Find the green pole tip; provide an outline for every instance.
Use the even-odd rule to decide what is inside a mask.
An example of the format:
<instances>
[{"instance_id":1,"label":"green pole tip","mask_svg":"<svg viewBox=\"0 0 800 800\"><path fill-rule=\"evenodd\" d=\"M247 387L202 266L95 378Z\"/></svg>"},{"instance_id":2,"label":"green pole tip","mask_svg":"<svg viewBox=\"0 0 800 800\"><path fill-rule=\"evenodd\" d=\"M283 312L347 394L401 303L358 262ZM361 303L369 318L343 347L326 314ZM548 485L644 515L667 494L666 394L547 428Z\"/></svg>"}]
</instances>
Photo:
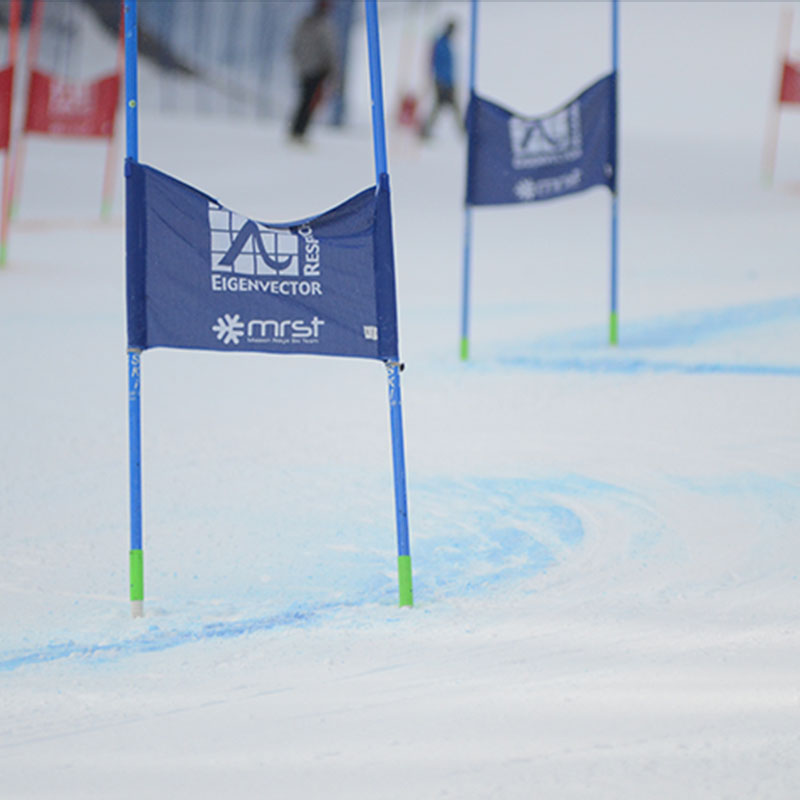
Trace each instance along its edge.
<instances>
[{"instance_id":1,"label":"green pole tip","mask_svg":"<svg viewBox=\"0 0 800 800\"><path fill-rule=\"evenodd\" d=\"M611 345L618 345L618 316L616 312L612 312L610 319L610 332L609 341Z\"/></svg>"},{"instance_id":2,"label":"green pole tip","mask_svg":"<svg viewBox=\"0 0 800 800\"><path fill-rule=\"evenodd\" d=\"M143 555L142 550L130 550L130 600L133 602L142 602L144 597L143 586Z\"/></svg>"},{"instance_id":3,"label":"green pole tip","mask_svg":"<svg viewBox=\"0 0 800 800\"><path fill-rule=\"evenodd\" d=\"M412 577L411 556L398 556L398 563L399 601L399 607L413 607L413 592Z\"/></svg>"},{"instance_id":4,"label":"green pole tip","mask_svg":"<svg viewBox=\"0 0 800 800\"><path fill-rule=\"evenodd\" d=\"M101 208L101 219L104 221L108 221L111 215L112 205L109 201L103 201Z\"/></svg>"},{"instance_id":5,"label":"green pole tip","mask_svg":"<svg viewBox=\"0 0 800 800\"><path fill-rule=\"evenodd\" d=\"M460 344L460 357L462 361L468 360L469 356L469 343L467 337L462 337Z\"/></svg>"},{"instance_id":6,"label":"green pole tip","mask_svg":"<svg viewBox=\"0 0 800 800\"><path fill-rule=\"evenodd\" d=\"M7 244L0 244L0 266L5 266L7 261Z\"/></svg>"}]
</instances>

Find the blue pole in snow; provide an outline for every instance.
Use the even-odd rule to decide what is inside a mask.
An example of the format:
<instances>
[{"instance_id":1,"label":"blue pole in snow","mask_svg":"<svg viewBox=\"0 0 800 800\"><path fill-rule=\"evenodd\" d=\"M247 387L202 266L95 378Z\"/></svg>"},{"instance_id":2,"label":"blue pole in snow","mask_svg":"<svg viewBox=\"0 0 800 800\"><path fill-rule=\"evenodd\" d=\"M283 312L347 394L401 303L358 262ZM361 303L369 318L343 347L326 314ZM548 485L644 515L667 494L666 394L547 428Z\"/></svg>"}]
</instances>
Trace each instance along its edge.
<instances>
[{"instance_id":1,"label":"blue pole in snow","mask_svg":"<svg viewBox=\"0 0 800 800\"><path fill-rule=\"evenodd\" d=\"M618 345L618 237L619 223L618 200L619 183L618 170L618 158L615 158L617 173L614 180L615 189L612 195L611 208L611 282L610 297L611 305L609 339L611 345ZM618 0L612 0L612 67L615 77L615 111L613 123L614 127L614 139L618 157L619 146L618 141L618 65L618 30L619 26L618 7Z\"/></svg>"},{"instance_id":2,"label":"blue pole in snow","mask_svg":"<svg viewBox=\"0 0 800 800\"><path fill-rule=\"evenodd\" d=\"M134 348L128 349L129 428L130 523L130 559L129 563L131 608L134 617L143 616L143 572L142 527L140 397L141 363L141 350ZM137 12L136 0L125 0L125 76L126 98L126 155L128 159L138 161L138 114L137 59L138 55ZM127 224L126 235L128 242L134 234L131 228L131 213L126 213Z\"/></svg>"},{"instance_id":3,"label":"blue pole in snow","mask_svg":"<svg viewBox=\"0 0 800 800\"><path fill-rule=\"evenodd\" d=\"M137 0L126 0L125 5L125 77L126 99L126 156L138 162L138 39Z\"/></svg>"},{"instance_id":4,"label":"blue pole in snow","mask_svg":"<svg viewBox=\"0 0 800 800\"><path fill-rule=\"evenodd\" d=\"M367 28L369 64L371 96L372 124L376 180L379 184L381 175L388 174L382 83L382 76L377 6L376 0L365 0L365 5Z\"/></svg>"},{"instance_id":5,"label":"blue pole in snow","mask_svg":"<svg viewBox=\"0 0 800 800\"><path fill-rule=\"evenodd\" d=\"M470 40L470 56L469 79L469 89L471 93L474 89L476 84L477 41L478 4L478 0L471 0L471 17Z\"/></svg>"},{"instance_id":6,"label":"blue pole in snow","mask_svg":"<svg viewBox=\"0 0 800 800\"><path fill-rule=\"evenodd\" d=\"M471 263L472 253L472 207L465 202L463 261L462 290L462 310L460 348L460 358L465 361L469 358L469 318ZM470 99L474 91L476 80L478 0L471 0L470 53L469 78L469 91Z\"/></svg>"},{"instance_id":7,"label":"blue pole in snow","mask_svg":"<svg viewBox=\"0 0 800 800\"><path fill-rule=\"evenodd\" d=\"M464 223L463 263L462 286L462 308L460 350L461 360L466 361L469 357L469 321L471 256L472 242L472 209L470 205L465 204Z\"/></svg>"},{"instance_id":8,"label":"blue pole in snow","mask_svg":"<svg viewBox=\"0 0 800 800\"><path fill-rule=\"evenodd\" d=\"M399 605L404 606L413 606L413 592L408 520L400 371L400 364L386 361L388 385L392 442L398 557ZM365 0L368 42L376 184L380 184L383 175L388 176L385 124L383 100L378 17L376 0Z\"/></svg>"}]
</instances>

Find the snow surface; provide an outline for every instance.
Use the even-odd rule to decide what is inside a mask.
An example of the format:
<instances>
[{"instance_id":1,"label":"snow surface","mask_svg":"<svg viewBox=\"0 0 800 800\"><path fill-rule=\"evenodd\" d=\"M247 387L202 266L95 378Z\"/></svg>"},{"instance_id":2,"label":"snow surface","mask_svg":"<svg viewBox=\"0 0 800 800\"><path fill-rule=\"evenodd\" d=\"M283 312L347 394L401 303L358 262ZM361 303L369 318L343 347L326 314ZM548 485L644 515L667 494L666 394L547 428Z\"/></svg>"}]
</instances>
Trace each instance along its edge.
<instances>
[{"instance_id":1,"label":"snow surface","mask_svg":"<svg viewBox=\"0 0 800 800\"><path fill-rule=\"evenodd\" d=\"M800 283L798 279L800 114L784 113L775 189L760 185L761 147L775 76L776 2L622 3L621 345L606 346L609 195L602 189L551 204L476 211L472 362L457 361L464 147L445 116L428 147L394 131L391 143L411 527L416 607L397 609L390 445L384 369L370 361L155 350L143 356L146 617L132 621L127 596L128 504L123 224L96 222L104 157L98 145L31 140L20 215L12 230L10 263L0 276L0 523L3 545L0 611L0 798L610 798L795 798L800 790L800 582ZM352 127L337 133L315 128L309 149L289 148L282 124L159 116L147 107L154 75L142 68L141 157L255 218L280 222L320 212L373 183L363 33L354 41ZM608 4L493 2L482 4L479 88L488 96L532 115L555 107L608 69ZM387 105L392 106L405 20L401 7L383 3ZM426 13L420 31L455 13L466 24L468 4L447 2Z\"/></svg>"}]
</instances>

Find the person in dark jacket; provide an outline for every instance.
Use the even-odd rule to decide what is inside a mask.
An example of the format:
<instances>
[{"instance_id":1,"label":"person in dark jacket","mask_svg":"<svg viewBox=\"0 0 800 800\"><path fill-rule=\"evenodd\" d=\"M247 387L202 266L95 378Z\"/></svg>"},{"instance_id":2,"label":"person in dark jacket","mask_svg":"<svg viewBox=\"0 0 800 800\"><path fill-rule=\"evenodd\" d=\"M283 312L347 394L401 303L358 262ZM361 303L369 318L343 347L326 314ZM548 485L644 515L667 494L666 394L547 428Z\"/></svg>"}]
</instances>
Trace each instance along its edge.
<instances>
[{"instance_id":1,"label":"person in dark jacket","mask_svg":"<svg viewBox=\"0 0 800 800\"><path fill-rule=\"evenodd\" d=\"M434 106L421 130L422 138L428 138L441 109L448 106L454 111L460 127L463 123L456 93L454 59L452 45L452 38L456 28L456 21L449 21L434 43L431 55L431 68L435 92Z\"/></svg>"},{"instance_id":2,"label":"person in dark jacket","mask_svg":"<svg viewBox=\"0 0 800 800\"><path fill-rule=\"evenodd\" d=\"M317 0L311 13L303 18L294 33L291 48L292 59L299 82L299 100L291 123L291 138L296 141L303 140L315 109L319 103L325 82L336 80L338 63L337 52L336 32L329 16L329 0Z\"/></svg>"}]
</instances>

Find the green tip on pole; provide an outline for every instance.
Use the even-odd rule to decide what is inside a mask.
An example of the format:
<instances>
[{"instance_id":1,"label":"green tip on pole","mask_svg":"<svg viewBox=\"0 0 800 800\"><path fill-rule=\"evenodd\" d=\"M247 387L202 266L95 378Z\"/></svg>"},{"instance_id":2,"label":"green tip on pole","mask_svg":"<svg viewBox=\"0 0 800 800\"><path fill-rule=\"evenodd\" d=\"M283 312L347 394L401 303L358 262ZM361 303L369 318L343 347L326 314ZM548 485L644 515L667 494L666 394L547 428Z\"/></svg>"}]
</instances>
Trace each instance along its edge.
<instances>
[{"instance_id":1,"label":"green tip on pole","mask_svg":"<svg viewBox=\"0 0 800 800\"><path fill-rule=\"evenodd\" d=\"M610 336L609 340L611 345L618 345L618 317L617 312L612 312L610 319Z\"/></svg>"},{"instance_id":2,"label":"green tip on pole","mask_svg":"<svg viewBox=\"0 0 800 800\"><path fill-rule=\"evenodd\" d=\"M144 595L143 586L143 555L142 550L130 550L130 598L132 605L132 612L135 617L143 616L143 599Z\"/></svg>"},{"instance_id":3,"label":"green tip on pole","mask_svg":"<svg viewBox=\"0 0 800 800\"><path fill-rule=\"evenodd\" d=\"M467 361L469 358L469 343L467 337L462 337L460 344L460 357L462 361Z\"/></svg>"},{"instance_id":4,"label":"green tip on pole","mask_svg":"<svg viewBox=\"0 0 800 800\"><path fill-rule=\"evenodd\" d=\"M0 243L0 267L5 266L7 261L7 247L6 243Z\"/></svg>"},{"instance_id":5,"label":"green tip on pole","mask_svg":"<svg viewBox=\"0 0 800 800\"><path fill-rule=\"evenodd\" d=\"M101 207L101 219L106 222L110 219L112 207L112 203L107 200L103 200Z\"/></svg>"},{"instance_id":6,"label":"green tip on pole","mask_svg":"<svg viewBox=\"0 0 800 800\"><path fill-rule=\"evenodd\" d=\"M399 601L399 607L413 607L412 569L410 556L398 556Z\"/></svg>"}]
</instances>

